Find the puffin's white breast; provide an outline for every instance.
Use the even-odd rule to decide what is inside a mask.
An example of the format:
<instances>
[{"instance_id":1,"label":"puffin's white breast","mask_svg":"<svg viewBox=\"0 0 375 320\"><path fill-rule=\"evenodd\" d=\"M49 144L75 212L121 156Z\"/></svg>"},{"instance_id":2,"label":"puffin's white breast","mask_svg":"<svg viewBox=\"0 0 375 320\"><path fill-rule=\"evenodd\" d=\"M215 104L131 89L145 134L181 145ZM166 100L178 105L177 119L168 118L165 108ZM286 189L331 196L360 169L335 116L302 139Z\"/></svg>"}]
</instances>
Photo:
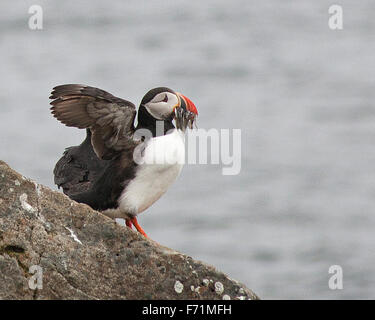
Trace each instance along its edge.
<instances>
[{"instance_id":1,"label":"puffin's white breast","mask_svg":"<svg viewBox=\"0 0 375 320\"><path fill-rule=\"evenodd\" d=\"M175 129L172 133L150 139L147 144L143 153L143 163L138 166L135 177L127 186L122 193L119 200L119 208L121 211L133 214L137 214L145 210L162 196L176 179L180 173L185 160L185 156L184 133L179 130Z\"/></svg>"}]
</instances>

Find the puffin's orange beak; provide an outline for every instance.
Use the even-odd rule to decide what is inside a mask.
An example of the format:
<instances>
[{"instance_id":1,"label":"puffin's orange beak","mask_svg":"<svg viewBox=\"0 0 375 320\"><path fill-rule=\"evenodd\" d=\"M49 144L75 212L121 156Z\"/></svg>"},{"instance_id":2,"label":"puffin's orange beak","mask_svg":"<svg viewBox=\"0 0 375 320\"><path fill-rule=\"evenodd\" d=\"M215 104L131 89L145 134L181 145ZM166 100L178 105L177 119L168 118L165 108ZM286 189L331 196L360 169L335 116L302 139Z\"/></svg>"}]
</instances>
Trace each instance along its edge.
<instances>
[{"instance_id":1,"label":"puffin's orange beak","mask_svg":"<svg viewBox=\"0 0 375 320\"><path fill-rule=\"evenodd\" d=\"M185 103L186 107L187 110L195 114L196 115L198 115L198 112L196 107L192 101L188 98L182 94L180 93L176 93L179 95L180 99L183 99Z\"/></svg>"},{"instance_id":2,"label":"puffin's orange beak","mask_svg":"<svg viewBox=\"0 0 375 320\"><path fill-rule=\"evenodd\" d=\"M185 131L188 126L192 130L193 126L195 119L198 114L197 108L196 107L192 101L188 98L180 93L177 93L178 96L180 101L179 100L179 105L177 105L175 111L176 127L181 130Z\"/></svg>"}]
</instances>

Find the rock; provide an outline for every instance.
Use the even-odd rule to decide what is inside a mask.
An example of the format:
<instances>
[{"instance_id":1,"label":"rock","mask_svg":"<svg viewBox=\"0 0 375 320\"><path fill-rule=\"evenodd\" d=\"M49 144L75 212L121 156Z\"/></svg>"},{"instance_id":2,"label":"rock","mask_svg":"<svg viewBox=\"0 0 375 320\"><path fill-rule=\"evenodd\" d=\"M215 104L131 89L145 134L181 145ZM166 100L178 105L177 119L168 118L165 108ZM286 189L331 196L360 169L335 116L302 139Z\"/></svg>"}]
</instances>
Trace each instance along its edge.
<instances>
[{"instance_id":1,"label":"rock","mask_svg":"<svg viewBox=\"0 0 375 320\"><path fill-rule=\"evenodd\" d=\"M230 299L258 299L254 293L241 284L212 267L143 237L139 233L122 226L86 205L74 202L62 193L56 192L25 178L13 170L5 163L0 160L0 299Z\"/></svg>"}]
</instances>

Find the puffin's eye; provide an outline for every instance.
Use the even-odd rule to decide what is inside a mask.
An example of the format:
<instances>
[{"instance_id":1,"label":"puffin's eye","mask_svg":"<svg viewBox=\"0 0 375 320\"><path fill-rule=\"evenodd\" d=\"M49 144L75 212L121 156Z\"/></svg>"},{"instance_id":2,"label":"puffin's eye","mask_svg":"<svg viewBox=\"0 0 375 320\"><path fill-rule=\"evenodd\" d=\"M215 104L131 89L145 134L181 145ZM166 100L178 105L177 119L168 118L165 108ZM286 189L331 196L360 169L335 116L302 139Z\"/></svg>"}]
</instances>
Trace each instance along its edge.
<instances>
[{"instance_id":1,"label":"puffin's eye","mask_svg":"<svg viewBox=\"0 0 375 320\"><path fill-rule=\"evenodd\" d=\"M162 101L164 102L168 102L168 98L167 93Z\"/></svg>"}]
</instances>

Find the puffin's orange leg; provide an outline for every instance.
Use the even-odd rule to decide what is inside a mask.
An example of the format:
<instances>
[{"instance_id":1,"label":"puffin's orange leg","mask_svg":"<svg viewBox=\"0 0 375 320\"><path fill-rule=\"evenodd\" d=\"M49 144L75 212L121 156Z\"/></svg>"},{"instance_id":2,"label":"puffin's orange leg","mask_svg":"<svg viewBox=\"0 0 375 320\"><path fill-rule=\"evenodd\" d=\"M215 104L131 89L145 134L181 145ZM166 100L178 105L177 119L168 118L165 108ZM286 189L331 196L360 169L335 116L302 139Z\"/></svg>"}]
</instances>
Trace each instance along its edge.
<instances>
[{"instance_id":1,"label":"puffin's orange leg","mask_svg":"<svg viewBox=\"0 0 375 320\"><path fill-rule=\"evenodd\" d=\"M125 219L126 226L130 228L131 230L132 228L132 223L130 219Z\"/></svg>"},{"instance_id":2,"label":"puffin's orange leg","mask_svg":"<svg viewBox=\"0 0 375 320\"><path fill-rule=\"evenodd\" d=\"M141 234L147 238L148 237L144 230L142 228L138 223L137 219L135 218L134 218L130 220L132 224L133 224L137 231L141 233Z\"/></svg>"}]
</instances>

